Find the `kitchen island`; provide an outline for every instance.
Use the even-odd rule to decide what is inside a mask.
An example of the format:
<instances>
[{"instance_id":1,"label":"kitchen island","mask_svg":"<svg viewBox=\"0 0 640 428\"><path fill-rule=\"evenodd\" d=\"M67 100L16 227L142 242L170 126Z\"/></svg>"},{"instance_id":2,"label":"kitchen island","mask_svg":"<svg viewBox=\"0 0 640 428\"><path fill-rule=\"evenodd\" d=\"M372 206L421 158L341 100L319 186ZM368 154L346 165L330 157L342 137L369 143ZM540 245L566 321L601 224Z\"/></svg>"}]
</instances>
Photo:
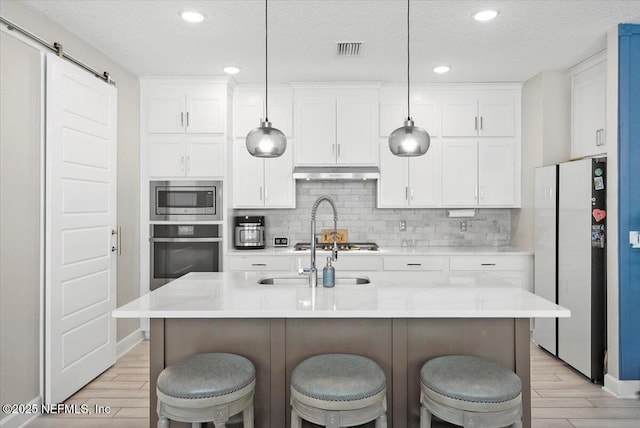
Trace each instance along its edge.
<instances>
[{"instance_id":1,"label":"kitchen island","mask_svg":"<svg viewBox=\"0 0 640 428\"><path fill-rule=\"evenodd\" d=\"M419 372L423 363L436 356L448 354L473 354L491 359L518 373L523 383L523 426L530 427L529 317L568 317L569 311L524 290L508 286L499 279L484 273L454 274L447 272L425 272L418 280L406 281L393 272L349 273L348 277L368 277L370 284L359 284L350 279L338 280L334 289L308 287L304 277L296 278L289 273L268 273L275 284L257 284L267 274L259 272L224 272L220 273L191 273L114 311L114 318L151 318L151 425L155 427L155 380L162 369L184 357L199 352L234 352L248 357L256 366L257 378L255 401L256 427L282 428L289 425L289 379L294 367L305 358L319 353L338 352L361 354L379 363L386 374L389 427L419 427Z\"/></svg>"}]
</instances>

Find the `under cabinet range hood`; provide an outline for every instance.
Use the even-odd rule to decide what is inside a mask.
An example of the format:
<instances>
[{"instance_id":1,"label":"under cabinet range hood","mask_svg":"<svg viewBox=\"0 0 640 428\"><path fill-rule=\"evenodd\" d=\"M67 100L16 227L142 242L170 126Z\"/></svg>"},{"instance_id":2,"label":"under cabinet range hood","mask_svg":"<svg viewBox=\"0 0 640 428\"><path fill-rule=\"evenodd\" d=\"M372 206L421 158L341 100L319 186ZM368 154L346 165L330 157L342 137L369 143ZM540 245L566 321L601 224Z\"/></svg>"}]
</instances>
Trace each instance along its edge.
<instances>
[{"instance_id":1,"label":"under cabinet range hood","mask_svg":"<svg viewBox=\"0 0 640 428\"><path fill-rule=\"evenodd\" d=\"M380 176L379 168L374 166L362 167L328 167L321 166L317 167L295 167L293 171L293 178L299 180L361 180L378 179Z\"/></svg>"}]
</instances>

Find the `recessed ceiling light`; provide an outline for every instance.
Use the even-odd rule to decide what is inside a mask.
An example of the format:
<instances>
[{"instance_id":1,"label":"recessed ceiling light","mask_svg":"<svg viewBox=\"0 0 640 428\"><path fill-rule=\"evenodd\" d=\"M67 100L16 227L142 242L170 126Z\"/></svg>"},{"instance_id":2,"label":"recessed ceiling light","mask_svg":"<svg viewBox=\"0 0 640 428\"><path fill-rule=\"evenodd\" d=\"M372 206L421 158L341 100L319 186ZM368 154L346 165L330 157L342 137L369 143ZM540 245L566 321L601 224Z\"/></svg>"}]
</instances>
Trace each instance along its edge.
<instances>
[{"instance_id":1,"label":"recessed ceiling light","mask_svg":"<svg viewBox=\"0 0 640 428\"><path fill-rule=\"evenodd\" d=\"M197 23L201 22L205 19L205 15L199 12L191 10L185 10L180 13L181 18L186 21L192 23Z\"/></svg>"},{"instance_id":2,"label":"recessed ceiling light","mask_svg":"<svg viewBox=\"0 0 640 428\"><path fill-rule=\"evenodd\" d=\"M478 12L473 16L475 20L483 22L492 20L493 19L497 16L499 12L494 10L484 10Z\"/></svg>"},{"instance_id":3,"label":"recessed ceiling light","mask_svg":"<svg viewBox=\"0 0 640 428\"><path fill-rule=\"evenodd\" d=\"M450 71L450 67L448 66L438 66L433 69L433 70L435 73L442 74L447 72Z\"/></svg>"},{"instance_id":4,"label":"recessed ceiling light","mask_svg":"<svg viewBox=\"0 0 640 428\"><path fill-rule=\"evenodd\" d=\"M231 75L237 74L240 70L240 68L233 66L227 66L223 68L224 72Z\"/></svg>"}]
</instances>

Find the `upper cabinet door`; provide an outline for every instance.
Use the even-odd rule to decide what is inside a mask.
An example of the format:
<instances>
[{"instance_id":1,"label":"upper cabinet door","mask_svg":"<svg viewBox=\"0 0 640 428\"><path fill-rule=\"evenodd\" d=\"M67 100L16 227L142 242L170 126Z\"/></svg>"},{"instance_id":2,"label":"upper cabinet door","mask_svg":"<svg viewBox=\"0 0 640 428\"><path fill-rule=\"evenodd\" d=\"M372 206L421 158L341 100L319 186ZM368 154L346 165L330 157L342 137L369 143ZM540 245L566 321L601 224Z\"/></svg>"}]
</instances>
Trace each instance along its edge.
<instances>
[{"instance_id":1,"label":"upper cabinet door","mask_svg":"<svg viewBox=\"0 0 640 428\"><path fill-rule=\"evenodd\" d=\"M442 134L446 137L454 137L477 136L479 123L477 115L478 107L477 95L475 92L467 93L459 93L453 92L444 94L442 108Z\"/></svg>"},{"instance_id":2,"label":"upper cabinet door","mask_svg":"<svg viewBox=\"0 0 640 428\"><path fill-rule=\"evenodd\" d=\"M296 98L296 127L295 131L297 144L295 152L296 164L317 165L335 164L337 155L336 132L336 113L335 98L331 96L305 96Z\"/></svg>"},{"instance_id":3,"label":"upper cabinet door","mask_svg":"<svg viewBox=\"0 0 640 428\"><path fill-rule=\"evenodd\" d=\"M186 169L186 156L184 148L184 135L165 135L163 136L156 136L150 137L147 141L147 175L150 177L161 177L184 176Z\"/></svg>"},{"instance_id":4,"label":"upper cabinet door","mask_svg":"<svg viewBox=\"0 0 640 428\"><path fill-rule=\"evenodd\" d=\"M478 144L478 194L479 198L478 202L480 206L515 206L516 200L515 160L514 142L509 139L500 139L495 141L480 141Z\"/></svg>"},{"instance_id":5,"label":"upper cabinet door","mask_svg":"<svg viewBox=\"0 0 640 428\"><path fill-rule=\"evenodd\" d=\"M233 208L256 208L264 206L264 159L251 156L247 150L244 137L234 140L233 167Z\"/></svg>"},{"instance_id":6,"label":"upper cabinet door","mask_svg":"<svg viewBox=\"0 0 640 428\"><path fill-rule=\"evenodd\" d=\"M287 147L285 153L281 156L277 158L270 158L264 159L264 193L265 207L274 208L295 208L295 181L293 178L293 150L292 145Z\"/></svg>"},{"instance_id":7,"label":"upper cabinet door","mask_svg":"<svg viewBox=\"0 0 640 428\"><path fill-rule=\"evenodd\" d=\"M204 137L198 136L188 136L187 141L186 158L185 163L187 176L198 177L222 177L224 174L224 151L223 138L216 136L208 136Z\"/></svg>"},{"instance_id":8,"label":"upper cabinet door","mask_svg":"<svg viewBox=\"0 0 640 428\"><path fill-rule=\"evenodd\" d=\"M606 152L605 129L606 79L606 61L597 64L573 76L572 81L572 132L571 155L574 158L595 155Z\"/></svg>"},{"instance_id":9,"label":"upper cabinet door","mask_svg":"<svg viewBox=\"0 0 640 428\"><path fill-rule=\"evenodd\" d=\"M477 157L477 141L458 141L444 141L442 145L442 203L445 207L468 206L473 206L477 205L477 174L478 170Z\"/></svg>"},{"instance_id":10,"label":"upper cabinet door","mask_svg":"<svg viewBox=\"0 0 640 428\"><path fill-rule=\"evenodd\" d=\"M155 93L151 93L148 97L147 130L148 133L183 133L185 129L185 98L183 93L170 90Z\"/></svg>"},{"instance_id":11,"label":"upper cabinet door","mask_svg":"<svg viewBox=\"0 0 640 428\"><path fill-rule=\"evenodd\" d=\"M378 119L377 100L373 97L338 97L336 104L337 108L337 122L336 135L337 143L336 152L338 164L375 164L377 160L377 139Z\"/></svg>"},{"instance_id":12,"label":"upper cabinet door","mask_svg":"<svg viewBox=\"0 0 640 428\"><path fill-rule=\"evenodd\" d=\"M515 136L515 96L513 91L489 90L479 92L478 115L478 135L489 137Z\"/></svg>"},{"instance_id":13,"label":"upper cabinet door","mask_svg":"<svg viewBox=\"0 0 640 428\"><path fill-rule=\"evenodd\" d=\"M441 199L442 180L441 171L441 157L440 142L432 138L430 147L426 154L418 157L409 158L409 202L412 207L430 207L439 206Z\"/></svg>"},{"instance_id":14,"label":"upper cabinet door","mask_svg":"<svg viewBox=\"0 0 640 428\"><path fill-rule=\"evenodd\" d=\"M186 107L185 118L186 132L191 133L223 133L223 100L219 97L215 95L206 93L204 90L203 93L191 95L186 97Z\"/></svg>"},{"instance_id":15,"label":"upper cabinet door","mask_svg":"<svg viewBox=\"0 0 640 428\"><path fill-rule=\"evenodd\" d=\"M264 92L256 90L237 90L234 94L234 136L237 138L244 138L253 129L259 126L265 115L264 102ZM292 120L293 116L293 97L291 88L270 88L269 93L269 119L273 126L283 132L287 138L293 138L293 132Z\"/></svg>"},{"instance_id":16,"label":"upper cabinet door","mask_svg":"<svg viewBox=\"0 0 640 428\"><path fill-rule=\"evenodd\" d=\"M409 203L408 162L408 158L400 157L393 155L389 148L387 139L381 139L379 144L380 152L380 178L378 181L378 208L398 208L407 207Z\"/></svg>"}]
</instances>

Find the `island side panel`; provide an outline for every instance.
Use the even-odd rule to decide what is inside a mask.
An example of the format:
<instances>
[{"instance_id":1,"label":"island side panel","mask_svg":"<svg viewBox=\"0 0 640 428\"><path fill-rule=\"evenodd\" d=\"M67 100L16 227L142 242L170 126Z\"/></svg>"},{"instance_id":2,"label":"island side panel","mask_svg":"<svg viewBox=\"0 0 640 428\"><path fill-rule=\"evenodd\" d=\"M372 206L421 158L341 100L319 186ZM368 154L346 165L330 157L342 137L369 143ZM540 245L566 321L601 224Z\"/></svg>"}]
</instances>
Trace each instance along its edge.
<instances>
[{"instance_id":1,"label":"island side panel","mask_svg":"<svg viewBox=\"0 0 640 428\"><path fill-rule=\"evenodd\" d=\"M513 319L409 319L407 329L407 371L408 397L406 403L407 424L398 427L419 428L420 371L423 364L433 358L444 355L458 354L477 355L494 361L512 370L520 375L521 360L526 352L528 358L528 342L523 344L516 335L516 324ZM523 406L526 410L523 419L523 427L530 428L530 421L530 401L523 393ZM530 390L529 376L527 371L527 376L521 375L523 383L523 392ZM516 348L525 346L526 350L520 349L516 353Z\"/></svg>"},{"instance_id":2,"label":"island side panel","mask_svg":"<svg viewBox=\"0 0 640 428\"><path fill-rule=\"evenodd\" d=\"M164 351L165 347L164 340L164 319L151 319L150 322L150 403L150 426L153 427L157 426L158 417L157 412L157 405L156 384L158 376L165 367L164 358Z\"/></svg>"},{"instance_id":3,"label":"island side panel","mask_svg":"<svg viewBox=\"0 0 640 428\"><path fill-rule=\"evenodd\" d=\"M516 373L521 379L523 386L522 390L523 416L522 420L524 428L529 428L531 423L531 376L530 367L531 363L530 356L530 319L525 318L523 319L515 319L515 361Z\"/></svg>"},{"instance_id":4,"label":"island side panel","mask_svg":"<svg viewBox=\"0 0 640 428\"><path fill-rule=\"evenodd\" d=\"M384 371L387 379L387 401L388 409L387 413L388 421L393 421L392 400L394 393L392 371L393 364L392 351L393 346L392 333L392 319L357 319L286 319L286 385L290 384L291 373L296 366L305 359L312 356L325 353L347 353L360 355L372 359L380 365ZM286 427L290 427L290 414L288 414ZM287 387L286 403L288 403L290 391ZM316 426L305 422L303 428ZM375 427L372 422L361 427Z\"/></svg>"},{"instance_id":5,"label":"island side panel","mask_svg":"<svg viewBox=\"0 0 640 428\"><path fill-rule=\"evenodd\" d=\"M278 361L272 362L271 338L271 330L272 324L270 319L166 319L164 331L165 345L165 365L170 365L187 356L198 353L211 352L228 352L242 355L251 360L256 369L256 387L254 399L255 428L274 428L279 427L273 422L284 419L284 405L280 405L279 414L272 414L272 400L274 399L282 403L284 399L283 383L272 385L272 363L277 367ZM172 422L171 428L182 427L186 428L192 425ZM279 396L272 399L272 393Z\"/></svg>"}]
</instances>

